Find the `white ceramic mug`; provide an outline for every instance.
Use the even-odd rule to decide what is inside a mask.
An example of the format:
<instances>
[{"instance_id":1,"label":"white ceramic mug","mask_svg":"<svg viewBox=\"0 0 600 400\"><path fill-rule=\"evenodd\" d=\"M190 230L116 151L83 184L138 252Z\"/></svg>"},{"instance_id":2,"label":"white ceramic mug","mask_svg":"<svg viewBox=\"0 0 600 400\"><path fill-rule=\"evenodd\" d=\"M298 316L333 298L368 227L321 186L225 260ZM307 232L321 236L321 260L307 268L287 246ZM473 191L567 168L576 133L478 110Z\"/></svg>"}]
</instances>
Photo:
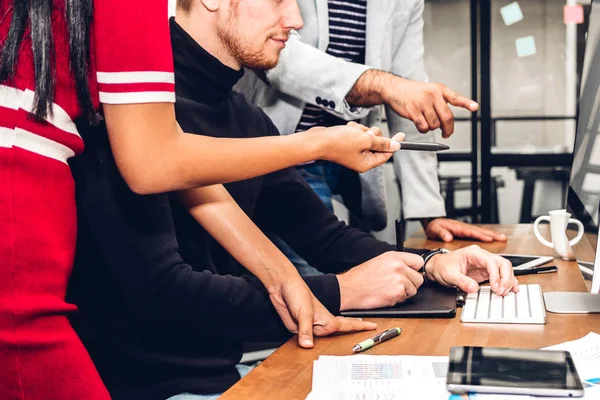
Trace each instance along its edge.
<instances>
[{"instance_id":1,"label":"white ceramic mug","mask_svg":"<svg viewBox=\"0 0 600 400\"><path fill-rule=\"evenodd\" d=\"M569 260L575 259L571 247L578 243L581 239L584 233L584 228L582 223L576 219L570 218L572 216L565 209L550 211L548 216L541 216L536 219L534 223L534 232L537 239L547 247L554 248L556 252L562 259ZM551 242L542 237L539 231L539 223L543 221L548 221L550 224L551 238ZM569 241L566 234L566 228L570 222L578 226L578 232L575 238Z\"/></svg>"}]
</instances>

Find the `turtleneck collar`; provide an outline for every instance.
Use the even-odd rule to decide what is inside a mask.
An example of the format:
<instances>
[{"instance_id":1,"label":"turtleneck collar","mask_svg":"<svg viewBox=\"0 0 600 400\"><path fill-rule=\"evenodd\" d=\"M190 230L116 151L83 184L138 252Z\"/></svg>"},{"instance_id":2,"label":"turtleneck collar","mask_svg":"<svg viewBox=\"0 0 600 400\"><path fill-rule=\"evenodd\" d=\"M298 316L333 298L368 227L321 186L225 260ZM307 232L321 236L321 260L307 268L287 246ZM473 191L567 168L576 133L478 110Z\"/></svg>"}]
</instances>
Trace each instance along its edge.
<instances>
[{"instance_id":1,"label":"turtleneck collar","mask_svg":"<svg viewBox=\"0 0 600 400\"><path fill-rule=\"evenodd\" d=\"M235 70L225 65L199 45L172 17L170 23L171 39L174 58L176 89L177 94L192 100L204 103L220 102L226 99L239 79L243 76L244 70Z\"/></svg>"}]
</instances>

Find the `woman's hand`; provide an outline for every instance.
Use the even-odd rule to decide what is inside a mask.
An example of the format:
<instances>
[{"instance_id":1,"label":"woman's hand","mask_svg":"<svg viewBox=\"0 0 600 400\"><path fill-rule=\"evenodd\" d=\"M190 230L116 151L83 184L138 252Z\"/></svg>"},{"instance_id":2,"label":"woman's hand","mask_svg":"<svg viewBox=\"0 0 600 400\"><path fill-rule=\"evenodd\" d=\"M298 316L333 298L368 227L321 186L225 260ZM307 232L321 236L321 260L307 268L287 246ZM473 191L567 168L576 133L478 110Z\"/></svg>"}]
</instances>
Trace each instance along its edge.
<instances>
[{"instance_id":1,"label":"woman's hand","mask_svg":"<svg viewBox=\"0 0 600 400\"><path fill-rule=\"evenodd\" d=\"M391 139L383 137L380 129L374 126L370 128L354 122L349 122L348 124L326 128L316 127L300 134L310 136L319 143L322 150L320 159L331 161L359 172L364 172L383 164L400 148L399 142L403 140L405 135L399 132Z\"/></svg>"},{"instance_id":2,"label":"woman's hand","mask_svg":"<svg viewBox=\"0 0 600 400\"><path fill-rule=\"evenodd\" d=\"M103 104L103 110L111 146L118 169L130 188L138 194L161 193L251 178L317 159L329 160L358 171L365 171L380 165L387 161L398 147L394 140L382 137L376 133L355 123L344 126L329 128L314 128L306 132L282 136L270 135L273 131L258 132L267 136L245 139L221 138L183 133L176 123L173 103L148 103L144 104Z\"/></svg>"},{"instance_id":3,"label":"woman's hand","mask_svg":"<svg viewBox=\"0 0 600 400\"><path fill-rule=\"evenodd\" d=\"M337 318L330 314L314 296L293 265L258 228L239 207L223 186L215 185L180 192L180 198L191 214L207 231L216 240L241 264L261 280L270 295L270 299L288 330L299 335L299 343L301 347L309 348L313 347L313 334L321 336L337 332L374 329L374 324L352 319Z\"/></svg>"},{"instance_id":4,"label":"woman's hand","mask_svg":"<svg viewBox=\"0 0 600 400\"><path fill-rule=\"evenodd\" d=\"M335 333L341 333L376 329L377 325L373 323L351 318L335 317L316 299L303 280L297 274L297 277L290 277L279 287L275 290L270 291L270 298L275 308L286 327L290 332L298 334L298 343L301 348L313 348L314 336L325 336Z\"/></svg>"}]
</instances>

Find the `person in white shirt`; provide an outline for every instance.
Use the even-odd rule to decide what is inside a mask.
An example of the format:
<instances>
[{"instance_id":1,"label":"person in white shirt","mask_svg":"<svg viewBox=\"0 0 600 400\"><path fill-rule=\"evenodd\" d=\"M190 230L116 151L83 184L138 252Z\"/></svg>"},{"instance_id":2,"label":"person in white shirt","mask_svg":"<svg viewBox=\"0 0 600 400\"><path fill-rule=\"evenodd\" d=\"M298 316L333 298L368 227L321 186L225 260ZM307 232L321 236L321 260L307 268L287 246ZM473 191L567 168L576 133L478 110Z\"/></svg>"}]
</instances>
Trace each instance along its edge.
<instances>
[{"instance_id":1,"label":"person in white shirt","mask_svg":"<svg viewBox=\"0 0 600 400\"><path fill-rule=\"evenodd\" d=\"M430 131L440 128L443 137L448 138L454 131L454 118L448 104L474 111L478 109L478 104L439 83L429 83L423 60L423 0L297 0L305 25L298 31L293 31L277 66L266 73L249 71L236 88L271 117L282 134L288 134L317 125L337 124L341 120L360 120L368 126L380 123L384 105L390 133L406 132L406 141L433 142L435 137ZM445 217L444 200L440 193L436 155L428 152L401 152L394 157L395 169L402 186L402 213L404 218L420 220L428 236L448 242L457 237L472 238L486 242L507 240L504 235ZM360 213L361 227L369 230L384 229L387 219L383 167L360 175L360 205L351 211ZM339 168L332 163L320 163L298 167L326 202L339 176Z\"/></svg>"}]
</instances>

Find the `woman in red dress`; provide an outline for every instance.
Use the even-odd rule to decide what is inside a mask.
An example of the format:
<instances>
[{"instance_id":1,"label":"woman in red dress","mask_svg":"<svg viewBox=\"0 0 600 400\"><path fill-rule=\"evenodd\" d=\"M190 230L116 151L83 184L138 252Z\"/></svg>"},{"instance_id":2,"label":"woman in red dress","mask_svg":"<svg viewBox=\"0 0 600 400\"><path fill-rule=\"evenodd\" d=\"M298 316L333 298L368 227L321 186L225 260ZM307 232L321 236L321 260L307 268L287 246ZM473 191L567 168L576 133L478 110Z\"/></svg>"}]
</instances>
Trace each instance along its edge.
<instances>
[{"instance_id":1,"label":"woman in red dress","mask_svg":"<svg viewBox=\"0 0 600 400\"><path fill-rule=\"evenodd\" d=\"M77 224L73 181L67 160L83 151L84 144L74 122L79 117L98 124L97 111L102 112L119 169L132 190L142 194L175 190L251 177L318 158L323 158L359 169L367 169L385 161L390 155L370 153L373 149L390 150L390 141L369 137L357 128L324 131L274 138L263 138L240 141L185 134L178 129L174 114L174 79L167 13L167 0L132 1L113 0L0 0L0 400L102 400L110 398L87 354L66 318L77 308L64 300L74 256ZM313 296L297 275L287 271L270 271L273 298L282 302L277 310L298 322L300 330L311 330ZM303 308L309 312L303 317L296 311Z\"/></svg>"}]
</instances>

